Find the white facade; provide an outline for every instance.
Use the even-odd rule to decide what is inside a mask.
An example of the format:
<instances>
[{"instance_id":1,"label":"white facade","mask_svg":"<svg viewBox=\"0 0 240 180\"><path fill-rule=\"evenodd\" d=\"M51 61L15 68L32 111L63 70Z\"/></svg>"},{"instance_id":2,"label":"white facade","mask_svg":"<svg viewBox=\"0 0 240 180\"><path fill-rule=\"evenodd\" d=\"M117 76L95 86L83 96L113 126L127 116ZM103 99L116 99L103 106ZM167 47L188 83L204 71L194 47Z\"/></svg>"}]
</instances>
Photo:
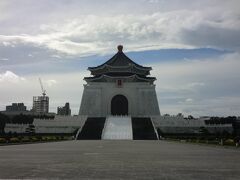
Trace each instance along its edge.
<instances>
[{"instance_id":1,"label":"white facade","mask_svg":"<svg viewBox=\"0 0 240 180\"><path fill-rule=\"evenodd\" d=\"M119 88L115 82L91 82L84 85L84 91L82 96L82 100L80 108L79 115L86 115L94 117L105 117L111 114L111 102L113 97L117 95L122 95L126 97L128 101L128 115L133 116L151 116L160 115L160 113L154 84L151 84L147 82L126 82Z\"/></svg>"},{"instance_id":2,"label":"white facade","mask_svg":"<svg viewBox=\"0 0 240 180\"><path fill-rule=\"evenodd\" d=\"M151 118L156 128L158 128L164 133L174 133L172 134L181 133L198 133L200 132L200 128L203 127L207 129L209 133L221 133L224 131L231 133L233 132L233 129L232 124L212 124L214 125L209 124L205 124L204 119L185 119L181 116L156 116Z\"/></svg>"},{"instance_id":3,"label":"white facade","mask_svg":"<svg viewBox=\"0 0 240 180\"><path fill-rule=\"evenodd\" d=\"M35 126L35 133L72 133L82 127L85 122L87 118L86 116L55 116L55 118L53 119L34 119L33 125Z\"/></svg>"},{"instance_id":4,"label":"white facade","mask_svg":"<svg viewBox=\"0 0 240 180\"><path fill-rule=\"evenodd\" d=\"M11 124L9 123L5 125L4 132L7 133L11 133L9 132L14 133L26 133L26 130L29 126L29 124Z\"/></svg>"},{"instance_id":5,"label":"white facade","mask_svg":"<svg viewBox=\"0 0 240 180\"><path fill-rule=\"evenodd\" d=\"M48 134L55 133L72 133L77 130L83 126L87 118L86 116L55 116L55 118L53 119L34 119L33 123L34 131L34 132L38 134L45 133L50 133ZM4 129L5 133L10 133L8 132L15 133L27 133L27 129L28 129L30 125L28 124L6 124L5 128Z\"/></svg>"}]
</instances>

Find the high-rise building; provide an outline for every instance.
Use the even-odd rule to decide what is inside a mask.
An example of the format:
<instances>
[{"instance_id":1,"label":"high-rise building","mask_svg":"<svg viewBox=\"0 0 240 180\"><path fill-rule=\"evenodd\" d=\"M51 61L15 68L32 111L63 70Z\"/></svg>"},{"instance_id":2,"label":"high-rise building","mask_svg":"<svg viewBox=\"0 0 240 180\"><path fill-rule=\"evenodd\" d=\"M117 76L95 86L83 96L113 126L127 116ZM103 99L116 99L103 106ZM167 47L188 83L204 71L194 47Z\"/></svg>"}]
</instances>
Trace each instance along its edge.
<instances>
[{"instance_id":1,"label":"high-rise building","mask_svg":"<svg viewBox=\"0 0 240 180\"><path fill-rule=\"evenodd\" d=\"M48 113L49 111L49 97L44 95L42 96L34 96L33 99L33 106L32 111L36 113L42 113L40 114Z\"/></svg>"},{"instance_id":2,"label":"high-rise building","mask_svg":"<svg viewBox=\"0 0 240 180\"><path fill-rule=\"evenodd\" d=\"M68 102L64 104L66 105L62 107L58 107L57 110L57 114L60 115L71 115L71 112L70 105Z\"/></svg>"},{"instance_id":3,"label":"high-rise building","mask_svg":"<svg viewBox=\"0 0 240 180\"><path fill-rule=\"evenodd\" d=\"M24 106L24 103L12 103L12 105L6 106L6 112L12 112L15 111L13 112L20 111L26 111L26 106Z\"/></svg>"}]
</instances>

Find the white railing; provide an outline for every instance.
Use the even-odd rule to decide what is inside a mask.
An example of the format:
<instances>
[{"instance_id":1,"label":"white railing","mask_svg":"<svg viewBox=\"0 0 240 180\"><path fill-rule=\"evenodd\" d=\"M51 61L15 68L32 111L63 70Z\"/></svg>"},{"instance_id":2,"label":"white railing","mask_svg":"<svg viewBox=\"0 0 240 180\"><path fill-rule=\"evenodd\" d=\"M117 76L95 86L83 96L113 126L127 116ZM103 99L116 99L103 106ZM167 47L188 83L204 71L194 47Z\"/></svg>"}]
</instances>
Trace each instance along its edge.
<instances>
[{"instance_id":1,"label":"white railing","mask_svg":"<svg viewBox=\"0 0 240 180\"><path fill-rule=\"evenodd\" d=\"M75 138L76 141L81 131L82 127L80 127L77 132Z\"/></svg>"},{"instance_id":2,"label":"white railing","mask_svg":"<svg viewBox=\"0 0 240 180\"><path fill-rule=\"evenodd\" d=\"M151 117L150 120L154 129L154 131L158 140L159 140L159 136L156 128L155 129L155 124L153 122Z\"/></svg>"}]
</instances>

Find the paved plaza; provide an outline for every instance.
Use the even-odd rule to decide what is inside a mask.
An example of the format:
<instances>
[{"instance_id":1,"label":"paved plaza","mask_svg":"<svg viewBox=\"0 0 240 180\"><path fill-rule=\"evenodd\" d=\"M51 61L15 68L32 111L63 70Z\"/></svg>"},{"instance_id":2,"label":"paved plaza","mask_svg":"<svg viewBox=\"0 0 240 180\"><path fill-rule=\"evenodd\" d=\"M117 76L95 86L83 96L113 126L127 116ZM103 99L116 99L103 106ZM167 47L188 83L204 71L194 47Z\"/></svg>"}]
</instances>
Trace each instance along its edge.
<instances>
[{"instance_id":1,"label":"paved plaza","mask_svg":"<svg viewBox=\"0 0 240 180\"><path fill-rule=\"evenodd\" d=\"M83 179L185 179L183 180L192 179L240 179L240 150L238 149L200 145L163 141L105 141L71 141L47 143L19 145L0 146L0 178L36 178Z\"/></svg>"}]
</instances>

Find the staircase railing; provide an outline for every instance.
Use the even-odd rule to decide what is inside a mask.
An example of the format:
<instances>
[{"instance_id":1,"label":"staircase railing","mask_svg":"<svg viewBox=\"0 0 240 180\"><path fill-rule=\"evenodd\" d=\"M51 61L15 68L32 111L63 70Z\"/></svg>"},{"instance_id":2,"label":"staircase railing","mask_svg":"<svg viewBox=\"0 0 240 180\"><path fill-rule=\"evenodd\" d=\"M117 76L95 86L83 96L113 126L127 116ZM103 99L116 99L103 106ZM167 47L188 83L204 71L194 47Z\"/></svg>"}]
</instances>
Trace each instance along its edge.
<instances>
[{"instance_id":1,"label":"staircase railing","mask_svg":"<svg viewBox=\"0 0 240 180\"><path fill-rule=\"evenodd\" d=\"M159 140L159 136L156 128L155 127L154 122L153 124L152 118L150 118L152 125L154 129L154 131L156 135L158 140Z\"/></svg>"}]
</instances>

